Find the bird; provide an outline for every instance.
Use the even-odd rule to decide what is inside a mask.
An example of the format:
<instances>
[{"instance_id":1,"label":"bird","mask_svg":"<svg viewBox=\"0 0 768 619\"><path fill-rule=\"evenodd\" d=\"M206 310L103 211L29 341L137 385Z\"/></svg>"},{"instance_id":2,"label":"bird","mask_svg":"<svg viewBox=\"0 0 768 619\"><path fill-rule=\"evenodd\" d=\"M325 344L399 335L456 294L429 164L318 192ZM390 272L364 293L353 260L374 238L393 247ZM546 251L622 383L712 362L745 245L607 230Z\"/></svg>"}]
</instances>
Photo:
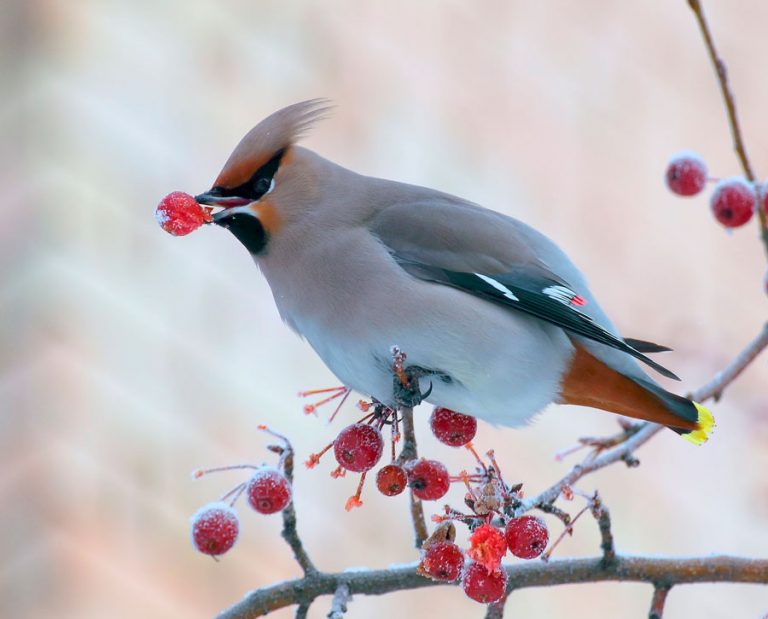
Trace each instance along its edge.
<instances>
[{"instance_id":1,"label":"bird","mask_svg":"<svg viewBox=\"0 0 768 619\"><path fill-rule=\"evenodd\" d=\"M644 340L623 338L598 303L580 270L552 240L522 221L434 189L361 175L341 166L298 144L315 123L327 117L332 107L327 99L311 99L280 109L257 124L237 144L210 188L194 198L214 211L212 223L230 232L246 248L269 284L281 319L310 345L344 386L389 407L412 406L425 402L476 417L498 426L523 426L551 403L585 406L666 426L696 445L706 441L715 425L712 413L702 405L665 389L641 368L641 363L665 377L678 378L647 355L670 349ZM393 350L406 360L401 372L393 371Z\"/></svg>"}]
</instances>

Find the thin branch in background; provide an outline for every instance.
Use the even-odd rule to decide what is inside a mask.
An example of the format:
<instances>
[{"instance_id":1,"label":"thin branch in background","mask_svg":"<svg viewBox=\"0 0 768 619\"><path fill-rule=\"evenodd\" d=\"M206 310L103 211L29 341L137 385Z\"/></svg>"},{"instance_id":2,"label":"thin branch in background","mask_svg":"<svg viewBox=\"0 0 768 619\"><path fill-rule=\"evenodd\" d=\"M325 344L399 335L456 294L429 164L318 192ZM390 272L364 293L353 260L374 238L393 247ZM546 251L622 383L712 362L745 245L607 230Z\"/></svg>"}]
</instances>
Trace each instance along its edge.
<instances>
[{"instance_id":1,"label":"thin branch in background","mask_svg":"<svg viewBox=\"0 0 768 619\"><path fill-rule=\"evenodd\" d=\"M489 605L488 606L485 616L485 619L503 619L505 608L505 606L511 590L508 590L500 600L496 602Z\"/></svg>"},{"instance_id":2,"label":"thin branch in background","mask_svg":"<svg viewBox=\"0 0 768 619\"><path fill-rule=\"evenodd\" d=\"M663 619L664 608L667 596L671 588L670 586L662 585L655 585L649 613L649 619Z\"/></svg>"},{"instance_id":3,"label":"thin branch in background","mask_svg":"<svg viewBox=\"0 0 768 619\"><path fill-rule=\"evenodd\" d=\"M766 323L759 334L746 346L728 366L716 374L714 378L708 383L693 393L692 397L699 401L703 401L711 397L718 401L721 397L724 389L744 371L760 353L768 347L768 323Z\"/></svg>"},{"instance_id":4,"label":"thin branch in background","mask_svg":"<svg viewBox=\"0 0 768 619\"><path fill-rule=\"evenodd\" d=\"M749 159L739 123L733 94L729 85L727 68L717 51L700 0L687 0L689 6L694 13L704 40L711 61L714 67L727 110L729 123L735 149L745 175L749 181L754 182L756 177ZM761 237L766 252L768 255L768 224L766 213L758 207L757 213L761 230Z\"/></svg>"},{"instance_id":5,"label":"thin branch in background","mask_svg":"<svg viewBox=\"0 0 768 619\"><path fill-rule=\"evenodd\" d=\"M645 422L640 429L624 442L594 458L587 456L584 461L576 465L560 480L536 496L524 500L514 509L514 516L517 517L535 507L553 503L561 494L566 486L573 486L580 479L615 462L630 459L635 450L644 444L664 428L662 426ZM721 371L709 382L690 395L694 400L702 402L721 394L752 362L756 357L768 347L768 324L765 324L758 335Z\"/></svg>"},{"instance_id":6,"label":"thin branch in background","mask_svg":"<svg viewBox=\"0 0 768 619\"><path fill-rule=\"evenodd\" d=\"M342 619L347 610L347 603L351 599L349 586L345 582L341 582L337 588L332 601L330 611L327 615L328 619Z\"/></svg>"},{"instance_id":7,"label":"thin branch in background","mask_svg":"<svg viewBox=\"0 0 768 619\"><path fill-rule=\"evenodd\" d=\"M401 409L403 429L403 445L397 462L402 465L407 462L418 458L418 451L415 433L413 417L413 408L407 407ZM428 536L428 532L423 510L423 506L421 500L414 496L412 489L410 492L410 512L414 528L415 540L415 548L420 549Z\"/></svg>"}]
</instances>

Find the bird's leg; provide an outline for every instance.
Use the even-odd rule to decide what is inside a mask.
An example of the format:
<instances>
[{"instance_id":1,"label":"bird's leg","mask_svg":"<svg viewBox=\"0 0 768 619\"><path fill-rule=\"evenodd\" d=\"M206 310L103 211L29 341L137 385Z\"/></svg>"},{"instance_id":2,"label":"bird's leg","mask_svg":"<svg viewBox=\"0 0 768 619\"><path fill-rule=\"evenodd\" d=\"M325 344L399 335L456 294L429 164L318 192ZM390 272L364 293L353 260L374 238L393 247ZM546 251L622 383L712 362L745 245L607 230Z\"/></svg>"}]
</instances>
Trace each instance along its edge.
<instances>
[{"instance_id":1,"label":"bird's leg","mask_svg":"<svg viewBox=\"0 0 768 619\"><path fill-rule=\"evenodd\" d=\"M394 373L393 383L394 395L394 399L398 407L412 408L418 405L430 395L432 391L432 383L424 393L421 393L419 385L419 379L426 376L434 376L436 372L414 365L410 365Z\"/></svg>"}]
</instances>

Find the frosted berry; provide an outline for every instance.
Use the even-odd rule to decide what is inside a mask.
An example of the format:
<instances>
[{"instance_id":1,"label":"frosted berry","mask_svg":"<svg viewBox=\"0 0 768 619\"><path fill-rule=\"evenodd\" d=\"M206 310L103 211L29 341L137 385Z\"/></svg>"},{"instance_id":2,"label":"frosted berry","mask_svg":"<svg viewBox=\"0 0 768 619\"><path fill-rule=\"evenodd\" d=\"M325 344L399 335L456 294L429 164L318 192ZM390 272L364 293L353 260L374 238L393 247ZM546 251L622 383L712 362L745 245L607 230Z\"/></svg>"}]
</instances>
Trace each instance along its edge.
<instances>
[{"instance_id":1,"label":"frosted berry","mask_svg":"<svg viewBox=\"0 0 768 619\"><path fill-rule=\"evenodd\" d=\"M333 444L335 457L339 464L346 469L353 472L364 472L376 465L382 455L384 442L380 431L369 425L358 423L344 428L339 434Z\"/></svg>"},{"instance_id":2,"label":"frosted berry","mask_svg":"<svg viewBox=\"0 0 768 619\"><path fill-rule=\"evenodd\" d=\"M258 470L249 481L246 492L249 504L258 512L264 514L272 514L283 510L290 502L292 493L291 486L286 477L275 468L265 467Z\"/></svg>"},{"instance_id":3,"label":"frosted berry","mask_svg":"<svg viewBox=\"0 0 768 619\"><path fill-rule=\"evenodd\" d=\"M198 203L193 196L179 191L175 191L165 196L158 205L155 212L155 216L158 223L166 232L176 236L184 236L194 231L205 223L213 221L212 215Z\"/></svg>"},{"instance_id":4,"label":"frosted berry","mask_svg":"<svg viewBox=\"0 0 768 619\"><path fill-rule=\"evenodd\" d=\"M430 418L430 425L433 433L438 440L447 445L457 447L465 445L473 439L477 430L477 422L475 418L471 416L456 412L446 408L436 407L433 412Z\"/></svg>"},{"instance_id":5,"label":"frosted berry","mask_svg":"<svg viewBox=\"0 0 768 619\"><path fill-rule=\"evenodd\" d=\"M515 519L510 520L506 527L505 538L511 554L522 559L532 559L542 554L548 544L548 531L545 523L537 517L531 516L522 516Z\"/></svg>"},{"instance_id":6,"label":"frosted berry","mask_svg":"<svg viewBox=\"0 0 768 619\"><path fill-rule=\"evenodd\" d=\"M481 563L470 563L466 568L462 580L462 586L465 593L471 599L481 603L488 604L498 601L504 594L507 583L507 576L505 571L500 569L490 573Z\"/></svg>"},{"instance_id":7,"label":"frosted berry","mask_svg":"<svg viewBox=\"0 0 768 619\"><path fill-rule=\"evenodd\" d=\"M377 487L381 493L387 496L395 496L401 494L407 485L407 475L404 469L398 465L394 464L390 464L381 468L378 472L376 478L376 483Z\"/></svg>"},{"instance_id":8,"label":"frosted berry","mask_svg":"<svg viewBox=\"0 0 768 619\"><path fill-rule=\"evenodd\" d=\"M748 222L753 214L755 203L755 193L753 189L747 182L740 178L731 178L720 182L716 187L710 199L710 205L715 218L723 225L729 228L738 227Z\"/></svg>"},{"instance_id":9,"label":"frosted berry","mask_svg":"<svg viewBox=\"0 0 768 619\"><path fill-rule=\"evenodd\" d=\"M694 154L689 153L676 156L669 162L666 172L666 184L673 193L683 196L692 196L700 193L706 184L707 176L707 169L703 160Z\"/></svg>"},{"instance_id":10,"label":"frosted berry","mask_svg":"<svg viewBox=\"0 0 768 619\"><path fill-rule=\"evenodd\" d=\"M448 491L450 484L450 478L446 467L438 461L423 459L410 464L407 470L408 476L408 484L417 498L424 500L436 500L444 496Z\"/></svg>"},{"instance_id":11,"label":"frosted berry","mask_svg":"<svg viewBox=\"0 0 768 619\"><path fill-rule=\"evenodd\" d=\"M489 571L497 570L507 549L504 533L495 527L489 524L482 524L469 536L470 548L467 553L470 558L482 565Z\"/></svg>"},{"instance_id":12,"label":"frosted berry","mask_svg":"<svg viewBox=\"0 0 768 619\"><path fill-rule=\"evenodd\" d=\"M218 502L208 504L196 512L190 520L191 524L191 535L193 544L197 550L204 554L210 555L215 557L223 554L233 547L237 539L239 531L239 522L236 512L228 504Z\"/></svg>"},{"instance_id":13,"label":"frosted berry","mask_svg":"<svg viewBox=\"0 0 768 619\"><path fill-rule=\"evenodd\" d=\"M459 579L464 563L464 556L462 550L454 543L445 541L432 543L425 548L423 557L420 566L420 573L429 577L435 580L452 582Z\"/></svg>"}]
</instances>

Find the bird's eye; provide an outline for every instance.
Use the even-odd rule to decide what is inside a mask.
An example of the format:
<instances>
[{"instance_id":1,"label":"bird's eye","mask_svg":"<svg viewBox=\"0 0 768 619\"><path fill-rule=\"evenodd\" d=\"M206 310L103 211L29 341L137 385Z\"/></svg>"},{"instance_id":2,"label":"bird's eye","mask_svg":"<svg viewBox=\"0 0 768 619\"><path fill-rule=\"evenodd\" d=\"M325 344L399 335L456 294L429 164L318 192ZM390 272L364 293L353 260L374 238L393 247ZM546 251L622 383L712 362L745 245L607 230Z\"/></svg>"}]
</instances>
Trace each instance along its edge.
<instances>
[{"instance_id":1,"label":"bird's eye","mask_svg":"<svg viewBox=\"0 0 768 619\"><path fill-rule=\"evenodd\" d=\"M272 179L264 177L260 177L256 182L254 186L254 189L257 196L261 196L269 192L271 188L272 184Z\"/></svg>"}]
</instances>

